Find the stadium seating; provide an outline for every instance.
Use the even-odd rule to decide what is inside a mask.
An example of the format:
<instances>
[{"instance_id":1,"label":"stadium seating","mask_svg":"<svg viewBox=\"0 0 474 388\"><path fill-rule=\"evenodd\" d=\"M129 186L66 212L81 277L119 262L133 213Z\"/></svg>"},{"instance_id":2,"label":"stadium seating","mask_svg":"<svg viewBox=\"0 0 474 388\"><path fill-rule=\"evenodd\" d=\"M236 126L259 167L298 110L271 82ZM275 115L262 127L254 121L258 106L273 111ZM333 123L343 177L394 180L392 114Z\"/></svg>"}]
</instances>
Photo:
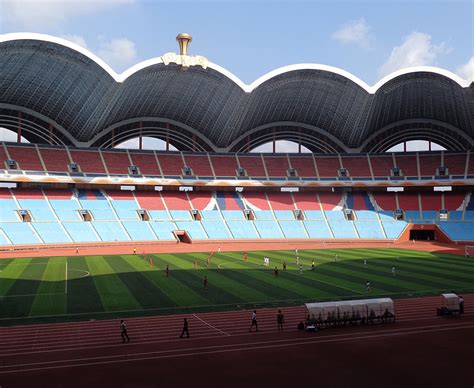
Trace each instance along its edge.
<instances>
[{"instance_id":1,"label":"stadium seating","mask_svg":"<svg viewBox=\"0 0 474 388\"><path fill-rule=\"evenodd\" d=\"M341 194L323 192L318 194L319 199L321 206L323 210L332 210L341 203L342 199L342 198Z\"/></svg>"},{"instance_id":2,"label":"stadium seating","mask_svg":"<svg viewBox=\"0 0 474 388\"><path fill-rule=\"evenodd\" d=\"M245 193L244 200L244 202L248 208L255 210L269 210L270 206L265 194L266 193L258 192L247 192L249 193Z\"/></svg>"},{"instance_id":3,"label":"stadium seating","mask_svg":"<svg viewBox=\"0 0 474 388\"><path fill-rule=\"evenodd\" d=\"M221 213L224 219L227 220L243 220L244 218L244 213L240 210L222 210Z\"/></svg>"},{"instance_id":4,"label":"stadium seating","mask_svg":"<svg viewBox=\"0 0 474 388\"><path fill-rule=\"evenodd\" d=\"M151 228L149 226L149 222L135 221L121 221L131 239L135 241L140 241L155 240L157 239Z\"/></svg>"},{"instance_id":5,"label":"stadium seating","mask_svg":"<svg viewBox=\"0 0 474 388\"><path fill-rule=\"evenodd\" d=\"M338 171L341 167L340 162L338 157L316 157L316 163L320 179L321 178L329 177L333 178L338 176Z\"/></svg>"},{"instance_id":6,"label":"stadium seating","mask_svg":"<svg viewBox=\"0 0 474 388\"><path fill-rule=\"evenodd\" d=\"M203 210L208 208L209 205L212 200L213 192L203 191L199 191L195 192L189 192L188 195L193 209Z\"/></svg>"},{"instance_id":7,"label":"stadium seating","mask_svg":"<svg viewBox=\"0 0 474 388\"><path fill-rule=\"evenodd\" d=\"M176 240L172 232L178 229L178 228L173 222L161 221L159 222L150 222L150 226L151 226L155 234L158 238L160 240Z\"/></svg>"},{"instance_id":8,"label":"stadium seating","mask_svg":"<svg viewBox=\"0 0 474 388\"><path fill-rule=\"evenodd\" d=\"M286 238L307 238L307 234L305 231L302 221L291 220L279 220L279 224L283 233Z\"/></svg>"},{"instance_id":9,"label":"stadium seating","mask_svg":"<svg viewBox=\"0 0 474 388\"><path fill-rule=\"evenodd\" d=\"M148 210L164 210L165 206L163 201L160 192L152 191L137 191L134 195L137 200L139 204L140 208Z\"/></svg>"},{"instance_id":10,"label":"stadium seating","mask_svg":"<svg viewBox=\"0 0 474 388\"><path fill-rule=\"evenodd\" d=\"M454 221L452 222L444 222L439 224L440 228L453 240L458 241L466 241L473 240L474 232L474 222L458 222Z\"/></svg>"},{"instance_id":11,"label":"stadium seating","mask_svg":"<svg viewBox=\"0 0 474 388\"><path fill-rule=\"evenodd\" d=\"M297 193L293 193L293 197L295 201L296 208L302 210L320 210L321 208L317 198L317 195L314 193L303 192L299 192Z\"/></svg>"},{"instance_id":12,"label":"stadium seating","mask_svg":"<svg viewBox=\"0 0 474 388\"><path fill-rule=\"evenodd\" d=\"M328 222L330 226L335 238L348 239L353 239L358 238L355 230L352 221L341 220L335 219L330 219Z\"/></svg>"},{"instance_id":13,"label":"stadium seating","mask_svg":"<svg viewBox=\"0 0 474 388\"><path fill-rule=\"evenodd\" d=\"M129 175L129 166L132 164L128 155L127 151L118 152L117 150L113 151L114 152L101 151L101 154L105 163L107 170L108 174L114 174Z\"/></svg>"},{"instance_id":14,"label":"stadium seating","mask_svg":"<svg viewBox=\"0 0 474 388\"><path fill-rule=\"evenodd\" d=\"M235 178L237 168L238 168L236 156L234 155L229 156L219 155L212 155L211 160L214 171L217 177L224 177Z\"/></svg>"},{"instance_id":15,"label":"stadium seating","mask_svg":"<svg viewBox=\"0 0 474 388\"><path fill-rule=\"evenodd\" d=\"M130 152L130 156L132 161L132 165L134 165L138 167L140 174L154 176L161 176L162 174L158 165L156 155L152 152Z\"/></svg>"},{"instance_id":16,"label":"stadium seating","mask_svg":"<svg viewBox=\"0 0 474 388\"><path fill-rule=\"evenodd\" d=\"M43 161L48 172L59 172L64 173L68 172L68 166L71 162L67 151L61 148L52 149L44 148L39 148L41 156Z\"/></svg>"},{"instance_id":17,"label":"stadium seating","mask_svg":"<svg viewBox=\"0 0 474 388\"><path fill-rule=\"evenodd\" d=\"M358 219L354 221L355 228L356 227L358 234L360 238L369 239L384 239L385 237L384 233L378 220Z\"/></svg>"},{"instance_id":18,"label":"stadium seating","mask_svg":"<svg viewBox=\"0 0 474 388\"><path fill-rule=\"evenodd\" d=\"M207 236L211 239L227 239L232 238L227 229L225 223L221 220L202 220L201 222L202 226L206 232Z\"/></svg>"},{"instance_id":19,"label":"stadium seating","mask_svg":"<svg viewBox=\"0 0 474 388\"><path fill-rule=\"evenodd\" d=\"M306 156L302 155L297 157L296 156L292 157L292 156L289 157L292 168L296 169L298 176L304 178L311 178L315 179L317 176L314 164L313 157L311 156Z\"/></svg>"},{"instance_id":20,"label":"stadium seating","mask_svg":"<svg viewBox=\"0 0 474 388\"><path fill-rule=\"evenodd\" d=\"M92 221L91 223L99 235L101 240L110 242L117 241L127 241L131 239L125 232L122 228L119 222L107 221Z\"/></svg>"},{"instance_id":21,"label":"stadium seating","mask_svg":"<svg viewBox=\"0 0 474 388\"><path fill-rule=\"evenodd\" d=\"M235 239L255 239L259 238L259 237L253 225L253 222L236 220L228 220L226 222L232 234Z\"/></svg>"},{"instance_id":22,"label":"stadium seating","mask_svg":"<svg viewBox=\"0 0 474 388\"><path fill-rule=\"evenodd\" d=\"M436 171L441 165L441 154L439 153L432 155L431 154L425 155L421 152L418 157L419 157L420 175L423 176L436 176Z\"/></svg>"},{"instance_id":23,"label":"stadium seating","mask_svg":"<svg viewBox=\"0 0 474 388\"><path fill-rule=\"evenodd\" d=\"M449 175L464 176L466 171L466 154L446 154L446 152L443 156L444 161L443 165L448 168Z\"/></svg>"},{"instance_id":24,"label":"stadium seating","mask_svg":"<svg viewBox=\"0 0 474 388\"><path fill-rule=\"evenodd\" d=\"M203 210L199 213L201 214L202 220L220 220L222 219L221 212L217 210Z\"/></svg>"},{"instance_id":25,"label":"stadium seating","mask_svg":"<svg viewBox=\"0 0 474 388\"><path fill-rule=\"evenodd\" d=\"M258 232L261 238L266 238L270 239L277 238L281 238L285 237L283 236L281 231L277 222L273 220L256 220L254 221L253 221Z\"/></svg>"},{"instance_id":26,"label":"stadium seating","mask_svg":"<svg viewBox=\"0 0 474 388\"><path fill-rule=\"evenodd\" d=\"M78 164L80 171L89 174L105 174L106 172L101 156L98 152L81 150L75 150L71 149L70 152L72 160L74 163Z\"/></svg>"},{"instance_id":27,"label":"stadium seating","mask_svg":"<svg viewBox=\"0 0 474 388\"><path fill-rule=\"evenodd\" d=\"M245 169L249 177L256 178L262 178L266 179L266 175L265 170L261 156L249 156L239 155L238 158L241 167Z\"/></svg>"},{"instance_id":28,"label":"stadium seating","mask_svg":"<svg viewBox=\"0 0 474 388\"><path fill-rule=\"evenodd\" d=\"M186 165L192 169L194 175L201 177L213 177L214 175L211 168L207 154L202 155L185 155L184 157Z\"/></svg>"},{"instance_id":29,"label":"stadium seating","mask_svg":"<svg viewBox=\"0 0 474 388\"><path fill-rule=\"evenodd\" d=\"M64 231L59 222L37 222L31 224L44 242L49 244L54 243L63 243L70 242L71 240Z\"/></svg>"},{"instance_id":30,"label":"stadium seating","mask_svg":"<svg viewBox=\"0 0 474 388\"><path fill-rule=\"evenodd\" d=\"M202 227L200 222L192 221L178 221L177 220L176 225L179 230L183 230L187 231L187 232L192 239L201 240L208 239L208 237L206 233Z\"/></svg>"},{"instance_id":31,"label":"stadium seating","mask_svg":"<svg viewBox=\"0 0 474 388\"><path fill-rule=\"evenodd\" d=\"M217 205L220 210L244 210L245 208L244 202L237 192L234 191L230 192L226 192L216 191L216 197Z\"/></svg>"},{"instance_id":32,"label":"stadium seating","mask_svg":"<svg viewBox=\"0 0 474 388\"><path fill-rule=\"evenodd\" d=\"M410 176L416 177L420 174L418 174L417 159L416 155L411 155L401 154L397 153L396 155L395 153L396 167L397 167L401 169L403 176L407 177Z\"/></svg>"},{"instance_id":33,"label":"stadium seating","mask_svg":"<svg viewBox=\"0 0 474 388\"><path fill-rule=\"evenodd\" d=\"M377 178L377 177L382 178L386 178L391 176L391 171L394 166L393 161L393 157L391 153L387 155L371 155L370 160L374 177Z\"/></svg>"},{"instance_id":34,"label":"stadium seating","mask_svg":"<svg viewBox=\"0 0 474 388\"><path fill-rule=\"evenodd\" d=\"M36 148L37 147L25 146L20 147L9 145L7 149L11 159L15 160L17 162L19 169L30 171L44 171L44 169L40 159L39 154Z\"/></svg>"},{"instance_id":35,"label":"stadium seating","mask_svg":"<svg viewBox=\"0 0 474 388\"><path fill-rule=\"evenodd\" d=\"M303 223L308 234L310 238L329 239L333 238L333 237L325 221L321 220L304 220Z\"/></svg>"},{"instance_id":36,"label":"stadium seating","mask_svg":"<svg viewBox=\"0 0 474 388\"><path fill-rule=\"evenodd\" d=\"M269 177L278 177L283 178L287 177L289 165L288 164L288 159L286 155L282 156L268 156L264 158L266 169Z\"/></svg>"},{"instance_id":37,"label":"stadium seating","mask_svg":"<svg viewBox=\"0 0 474 388\"><path fill-rule=\"evenodd\" d=\"M293 200L292 195L291 193L279 192L268 192L267 195L268 199L273 210L293 210L295 209Z\"/></svg>"},{"instance_id":38,"label":"stadium seating","mask_svg":"<svg viewBox=\"0 0 474 388\"><path fill-rule=\"evenodd\" d=\"M365 177L371 179L372 176L368 160L367 155L363 155L359 156L345 156L341 157L342 163L342 167L348 169L350 177Z\"/></svg>"},{"instance_id":39,"label":"stadium seating","mask_svg":"<svg viewBox=\"0 0 474 388\"><path fill-rule=\"evenodd\" d=\"M157 156L159 162L164 176L171 177L179 177L183 174L182 169L184 165L182 157L180 153L172 154L166 154L159 153Z\"/></svg>"},{"instance_id":40,"label":"stadium seating","mask_svg":"<svg viewBox=\"0 0 474 388\"><path fill-rule=\"evenodd\" d=\"M165 203L167 208L171 210L191 210L191 205L188 199L186 192L174 191L165 191L160 193ZM158 210L160 209L155 209Z\"/></svg>"},{"instance_id":41,"label":"stadium seating","mask_svg":"<svg viewBox=\"0 0 474 388\"><path fill-rule=\"evenodd\" d=\"M67 221L61 223L67 231L69 235L70 235L74 242L96 242L101 241L100 237L95 231L92 226L91 222L71 222Z\"/></svg>"},{"instance_id":42,"label":"stadium seating","mask_svg":"<svg viewBox=\"0 0 474 388\"><path fill-rule=\"evenodd\" d=\"M398 239L406 227L407 223L403 221L388 220L382 219L382 225L384 229L386 235L388 239Z\"/></svg>"},{"instance_id":43,"label":"stadium seating","mask_svg":"<svg viewBox=\"0 0 474 388\"><path fill-rule=\"evenodd\" d=\"M11 242L16 245L37 244L42 243L38 236L34 231L30 223L23 223L19 222L11 223L7 223L1 222L0 227L8 237Z\"/></svg>"}]
</instances>

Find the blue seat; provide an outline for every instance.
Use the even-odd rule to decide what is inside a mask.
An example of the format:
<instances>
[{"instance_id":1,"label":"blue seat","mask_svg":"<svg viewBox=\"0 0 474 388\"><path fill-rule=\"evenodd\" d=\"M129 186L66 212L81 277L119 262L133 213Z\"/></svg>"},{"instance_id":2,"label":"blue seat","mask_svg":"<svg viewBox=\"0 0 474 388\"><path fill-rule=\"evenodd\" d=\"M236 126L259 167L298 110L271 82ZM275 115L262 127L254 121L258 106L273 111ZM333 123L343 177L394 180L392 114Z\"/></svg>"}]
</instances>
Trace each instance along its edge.
<instances>
[{"instance_id":1,"label":"blue seat","mask_svg":"<svg viewBox=\"0 0 474 388\"><path fill-rule=\"evenodd\" d=\"M44 242L47 243L62 243L71 242L71 240L66 234L58 222L33 222L31 224Z\"/></svg>"},{"instance_id":2,"label":"blue seat","mask_svg":"<svg viewBox=\"0 0 474 388\"><path fill-rule=\"evenodd\" d=\"M202 219L209 220L221 220L222 218L220 212L217 210L202 210L201 213Z\"/></svg>"},{"instance_id":3,"label":"blue seat","mask_svg":"<svg viewBox=\"0 0 474 388\"><path fill-rule=\"evenodd\" d=\"M268 220L257 220L253 221L256 228L261 238L270 238L268 239L277 238L282 238L284 237L281 232L276 221Z\"/></svg>"},{"instance_id":4,"label":"blue seat","mask_svg":"<svg viewBox=\"0 0 474 388\"><path fill-rule=\"evenodd\" d=\"M42 243L41 242L36 235L32 229L29 223L19 222L11 223L0 223L0 226L13 244L19 245L36 244Z\"/></svg>"},{"instance_id":5,"label":"blue seat","mask_svg":"<svg viewBox=\"0 0 474 388\"><path fill-rule=\"evenodd\" d=\"M109 205L108 201L104 200L80 200L81 206L86 210L90 211L92 215L94 220L117 220L110 206Z\"/></svg>"},{"instance_id":6,"label":"blue seat","mask_svg":"<svg viewBox=\"0 0 474 388\"><path fill-rule=\"evenodd\" d=\"M165 221L161 221L159 222L150 222L150 225L155 233L158 237L159 240L176 240L175 235L174 237L173 231L178 229L178 227L174 224L176 223Z\"/></svg>"},{"instance_id":7,"label":"blue seat","mask_svg":"<svg viewBox=\"0 0 474 388\"><path fill-rule=\"evenodd\" d=\"M167 210L149 210L148 212L152 220L157 221L167 221L171 220L170 215Z\"/></svg>"},{"instance_id":8,"label":"blue seat","mask_svg":"<svg viewBox=\"0 0 474 388\"><path fill-rule=\"evenodd\" d=\"M277 220L295 220L295 217L293 211L289 210L275 210L274 213Z\"/></svg>"},{"instance_id":9,"label":"blue seat","mask_svg":"<svg viewBox=\"0 0 474 388\"><path fill-rule=\"evenodd\" d=\"M133 241L150 241L157 240L157 238L149 227L148 222L144 221L122 221L122 224L125 228Z\"/></svg>"},{"instance_id":10,"label":"blue seat","mask_svg":"<svg viewBox=\"0 0 474 388\"><path fill-rule=\"evenodd\" d=\"M310 220L324 220L325 218L324 214L322 211L318 210L305 210L304 213L305 219Z\"/></svg>"},{"instance_id":11,"label":"blue seat","mask_svg":"<svg viewBox=\"0 0 474 388\"><path fill-rule=\"evenodd\" d=\"M398 239L406 227L407 226L407 222L403 221L394 221L396 220L388 221L382 220L382 224L388 239Z\"/></svg>"},{"instance_id":12,"label":"blue seat","mask_svg":"<svg viewBox=\"0 0 474 388\"><path fill-rule=\"evenodd\" d=\"M474 222L465 222L452 221L446 222L439 223L439 227L454 241L474 241Z\"/></svg>"},{"instance_id":13,"label":"blue seat","mask_svg":"<svg viewBox=\"0 0 474 388\"><path fill-rule=\"evenodd\" d=\"M192 239L201 240L209 239L208 238L199 221L177 221L176 224L179 230L183 230L187 231L187 232Z\"/></svg>"},{"instance_id":14,"label":"blue seat","mask_svg":"<svg viewBox=\"0 0 474 388\"><path fill-rule=\"evenodd\" d=\"M57 200L51 199L50 203L59 220L64 221L71 221L80 219L78 212L79 206L76 201L70 200Z\"/></svg>"},{"instance_id":15,"label":"blue seat","mask_svg":"<svg viewBox=\"0 0 474 388\"><path fill-rule=\"evenodd\" d=\"M33 220L38 221L54 221L55 217L53 213L48 205L47 201L42 199L19 199L18 202L20 204L21 208L25 210L29 210Z\"/></svg>"},{"instance_id":16,"label":"blue seat","mask_svg":"<svg viewBox=\"0 0 474 388\"><path fill-rule=\"evenodd\" d=\"M243 220L245 219L244 214L242 210L222 210L221 212L224 219L229 220Z\"/></svg>"},{"instance_id":17,"label":"blue seat","mask_svg":"<svg viewBox=\"0 0 474 388\"><path fill-rule=\"evenodd\" d=\"M137 214L138 207L137 203L133 200L115 200L110 202L111 203L117 215L120 220L138 220L138 212Z\"/></svg>"},{"instance_id":18,"label":"blue seat","mask_svg":"<svg viewBox=\"0 0 474 388\"><path fill-rule=\"evenodd\" d=\"M191 214L190 211L186 210L170 210L170 213L172 220L176 221L187 220L192 220Z\"/></svg>"},{"instance_id":19,"label":"blue seat","mask_svg":"<svg viewBox=\"0 0 474 388\"><path fill-rule=\"evenodd\" d=\"M354 221L356 227L360 238L369 239L384 239L385 237L382 229L380 224L377 220L359 219Z\"/></svg>"},{"instance_id":20,"label":"blue seat","mask_svg":"<svg viewBox=\"0 0 474 388\"><path fill-rule=\"evenodd\" d=\"M61 223L67 231L69 235L70 235L74 242L94 242L101 241L95 233L90 222L85 222L81 221L71 222L66 221Z\"/></svg>"},{"instance_id":21,"label":"blue seat","mask_svg":"<svg viewBox=\"0 0 474 388\"><path fill-rule=\"evenodd\" d=\"M17 222L20 221L20 220L17 214L18 207L13 199L0 199L0 222L7 221Z\"/></svg>"},{"instance_id":22,"label":"blue seat","mask_svg":"<svg viewBox=\"0 0 474 388\"><path fill-rule=\"evenodd\" d=\"M342 220L328 220L329 224L331 228L335 238L341 238L348 239L357 238L357 237L352 221Z\"/></svg>"},{"instance_id":23,"label":"blue seat","mask_svg":"<svg viewBox=\"0 0 474 388\"><path fill-rule=\"evenodd\" d=\"M255 211L254 212L255 218L258 220L274 220L273 212L270 210L257 210Z\"/></svg>"},{"instance_id":24,"label":"blue seat","mask_svg":"<svg viewBox=\"0 0 474 388\"><path fill-rule=\"evenodd\" d=\"M355 211L357 220L358 219L371 219L369 220L377 219L377 214L375 211L369 210L358 210L356 211Z\"/></svg>"},{"instance_id":25,"label":"blue seat","mask_svg":"<svg viewBox=\"0 0 474 388\"><path fill-rule=\"evenodd\" d=\"M224 223L224 221L220 220L203 220L202 219L201 224L210 239L227 239L232 238L229 234L229 233Z\"/></svg>"},{"instance_id":26,"label":"blue seat","mask_svg":"<svg viewBox=\"0 0 474 388\"><path fill-rule=\"evenodd\" d=\"M294 220L280 220L279 223L282 230L286 238L307 238L307 235L303 226L302 221Z\"/></svg>"},{"instance_id":27,"label":"blue seat","mask_svg":"<svg viewBox=\"0 0 474 388\"><path fill-rule=\"evenodd\" d=\"M102 241L129 241L130 239L126 234L120 225L118 221L92 221L91 223L99 235Z\"/></svg>"},{"instance_id":28,"label":"blue seat","mask_svg":"<svg viewBox=\"0 0 474 388\"><path fill-rule=\"evenodd\" d=\"M331 233L327 226L326 222L321 220L305 220L303 222L306 229L310 238L324 238L328 239L333 238Z\"/></svg>"},{"instance_id":29,"label":"blue seat","mask_svg":"<svg viewBox=\"0 0 474 388\"><path fill-rule=\"evenodd\" d=\"M325 211L324 213L327 219L330 220L345 220L345 217L343 211L339 210L335 210L333 211Z\"/></svg>"},{"instance_id":30,"label":"blue seat","mask_svg":"<svg viewBox=\"0 0 474 388\"><path fill-rule=\"evenodd\" d=\"M232 234L235 239L255 239L259 237L256 232L251 221L241 220L230 220L226 222Z\"/></svg>"}]
</instances>

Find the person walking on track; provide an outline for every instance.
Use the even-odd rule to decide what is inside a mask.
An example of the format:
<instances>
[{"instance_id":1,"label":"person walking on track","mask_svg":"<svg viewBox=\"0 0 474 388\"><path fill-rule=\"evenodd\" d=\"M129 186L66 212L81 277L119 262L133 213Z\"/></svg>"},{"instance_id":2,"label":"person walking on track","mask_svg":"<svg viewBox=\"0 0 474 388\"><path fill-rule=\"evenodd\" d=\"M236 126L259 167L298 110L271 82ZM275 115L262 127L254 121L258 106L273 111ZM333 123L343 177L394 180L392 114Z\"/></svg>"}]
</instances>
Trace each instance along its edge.
<instances>
[{"instance_id":1,"label":"person walking on track","mask_svg":"<svg viewBox=\"0 0 474 388\"><path fill-rule=\"evenodd\" d=\"M258 326L257 319L256 310L254 310L252 314L251 323L250 327L249 328L249 333L254 325L256 329L256 331L260 331L258 330Z\"/></svg>"},{"instance_id":2,"label":"person walking on track","mask_svg":"<svg viewBox=\"0 0 474 388\"><path fill-rule=\"evenodd\" d=\"M283 331L284 316L281 311L282 310L278 310L277 319L278 331Z\"/></svg>"},{"instance_id":3,"label":"person walking on track","mask_svg":"<svg viewBox=\"0 0 474 388\"><path fill-rule=\"evenodd\" d=\"M186 333L188 339L190 337L188 329L188 325L187 318L184 318L184 320L182 332L180 336L180 338L183 338L184 334Z\"/></svg>"},{"instance_id":4,"label":"person walking on track","mask_svg":"<svg viewBox=\"0 0 474 388\"><path fill-rule=\"evenodd\" d=\"M130 341L127 331L127 326L124 320L121 320L121 325L120 323L121 329L121 333L122 341L123 343L127 342L131 342Z\"/></svg>"}]
</instances>

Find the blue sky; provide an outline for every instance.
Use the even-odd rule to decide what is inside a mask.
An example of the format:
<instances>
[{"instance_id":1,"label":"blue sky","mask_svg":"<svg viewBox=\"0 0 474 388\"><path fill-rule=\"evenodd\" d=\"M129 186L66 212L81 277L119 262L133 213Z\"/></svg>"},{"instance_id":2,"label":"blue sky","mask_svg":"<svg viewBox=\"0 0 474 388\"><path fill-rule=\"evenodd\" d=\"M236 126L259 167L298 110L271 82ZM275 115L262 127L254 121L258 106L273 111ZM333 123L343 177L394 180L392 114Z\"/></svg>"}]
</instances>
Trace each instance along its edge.
<instances>
[{"instance_id":1,"label":"blue sky","mask_svg":"<svg viewBox=\"0 0 474 388\"><path fill-rule=\"evenodd\" d=\"M187 32L194 36L190 50L191 54L205 55L211 61L225 67L248 84L274 68L294 63L311 62L339 67L352 73L372 85L384 75L400 68L416 65L433 65L453 71L465 78L474 72L473 46L474 10L472 1L457 0L445 1L272 1L203 1L83 0L79 1L1 0L0 5L0 28L2 33L26 31L46 33L67 38L83 45L110 64L117 72L121 72L133 64L178 49L175 40L176 33Z\"/></svg>"}]
</instances>

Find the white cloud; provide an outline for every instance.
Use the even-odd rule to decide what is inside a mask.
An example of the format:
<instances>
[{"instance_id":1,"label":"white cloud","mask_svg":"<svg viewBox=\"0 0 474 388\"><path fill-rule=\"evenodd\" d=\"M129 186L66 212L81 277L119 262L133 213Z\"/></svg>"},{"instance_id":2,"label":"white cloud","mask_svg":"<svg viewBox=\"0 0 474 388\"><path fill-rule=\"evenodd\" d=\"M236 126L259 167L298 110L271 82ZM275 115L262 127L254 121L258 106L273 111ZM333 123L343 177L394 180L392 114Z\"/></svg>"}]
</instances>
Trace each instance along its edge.
<instances>
[{"instance_id":1,"label":"white cloud","mask_svg":"<svg viewBox=\"0 0 474 388\"><path fill-rule=\"evenodd\" d=\"M474 56L472 56L468 61L468 62L461 66L456 70L456 73L462 78L467 80L470 79L474 78Z\"/></svg>"},{"instance_id":2,"label":"white cloud","mask_svg":"<svg viewBox=\"0 0 474 388\"><path fill-rule=\"evenodd\" d=\"M136 51L134 42L130 40L125 38L113 39L109 41L105 41L103 38L99 38L99 49L97 55L107 63L113 67L117 68L121 68L133 64L136 60Z\"/></svg>"},{"instance_id":3,"label":"white cloud","mask_svg":"<svg viewBox=\"0 0 474 388\"><path fill-rule=\"evenodd\" d=\"M351 21L345 25L340 29L334 33L333 32L332 38L343 44L353 44L360 48L367 49L370 47L370 43L371 37L369 33L370 29L364 18L359 18L361 19Z\"/></svg>"},{"instance_id":4,"label":"white cloud","mask_svg":"<svg viewBox=\"0 0 474 388\"><path fill-rule=\"evenodd\" d=\"M62 38L74 43L82 47L87 49L88 48L87 44L85 40L82 36L76 35L63 35Z\"/></svg>"},{"instance_id":5,"label":"white cloud","mask_svg":"<svg viewBox=\"0 0 474 388\"><path fill-rule=\"evenodd\" d=\"M450 50L444 42L436 45L432 43L432 38L429 34L417 32L415 31L405 38L401 45L394 47L388 59L379 69L379 74L383 76L400 69L408 67L421 66L427 66L436 64L438 58L442 55L450 51Z\"/></svg>"},{"instance_id":6,"label":"white cloud","mask_svg":"<svg viewBox=\"0 0 474 388\"><path fill-rule=\"evenodd\" d=\"M3 19L11 26L17 28L25 28L31 31L39 31L51 29L51 26L57 26L63 24L70 18L86 14L94 13L114 6L134 3L135 0L1 0L2 6Z\"/></svg>"}]
</instances>

